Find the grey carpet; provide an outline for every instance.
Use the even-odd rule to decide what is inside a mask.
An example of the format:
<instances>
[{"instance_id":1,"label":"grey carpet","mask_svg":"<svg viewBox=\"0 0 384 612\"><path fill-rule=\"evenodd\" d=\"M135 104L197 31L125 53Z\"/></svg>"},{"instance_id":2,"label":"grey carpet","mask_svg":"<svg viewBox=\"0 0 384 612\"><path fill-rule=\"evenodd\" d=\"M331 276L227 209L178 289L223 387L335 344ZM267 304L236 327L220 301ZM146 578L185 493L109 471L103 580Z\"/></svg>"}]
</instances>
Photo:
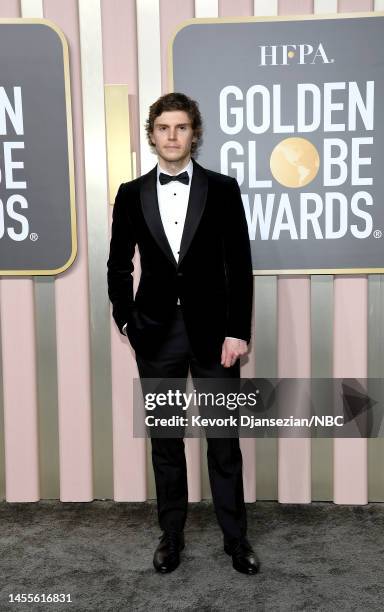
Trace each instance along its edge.
<instances>
[{"instance_id":1,"label":"grey carpet","mask_svg":"<svg viewBox=\"0 0 384 612\"><path fill-rule=\"evenodd\" d=\"M1 537L1 572L0 611L31 611L50 610L155 612L178 611L285 611L314 610L382 611L384 607L384 504L371 504L364 506L337 506L330 503L314 503L310 505L285 505L274 502L260 502L248 505L249 537L262 562L260 574L248 577L233 571L230 558L223 552L220 532L210 503L191 504L186 529L186 548L182 555L182 565L170 575L157 575L152 566L152 558L159 534L154 503L119 503L108 501L95 501L91 503L60 503L56 501L44 501L37 503L0 503ZM70 593L73 603L9 604L9 593Z\"/></svg>"}]
</instances>

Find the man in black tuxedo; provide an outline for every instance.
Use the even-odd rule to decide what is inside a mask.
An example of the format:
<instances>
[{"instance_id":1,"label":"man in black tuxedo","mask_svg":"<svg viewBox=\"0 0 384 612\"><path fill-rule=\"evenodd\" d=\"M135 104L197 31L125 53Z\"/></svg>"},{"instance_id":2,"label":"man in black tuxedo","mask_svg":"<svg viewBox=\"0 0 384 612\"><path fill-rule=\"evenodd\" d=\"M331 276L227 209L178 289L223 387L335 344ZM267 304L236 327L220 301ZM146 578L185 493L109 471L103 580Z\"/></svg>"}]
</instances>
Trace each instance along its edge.
<instances>
[{"instance_id":1,"label":"man in black tuxedo","mask_svg":"<svg viewBox=\"0 0 384 612\"><path fill-rule=\"evenodd\" d=\"M239 357L245 354L250 337L253 284L249 237L239 187L235 179L203 168L191 156L198 146L202 133L202 123L197 103L181 93L170 93L159 98L151 107L146 127L148 139L158 158L157 166L141 177L120 186L115 200L108 267L108 286L114 319L121 333L126 334L135 352L140 378L186 378L190 369L193 378L238 379L240 375ZM239 439L235 437L207 438L209 475L215 512L224 536L224 549L232 558L234 569L247 574L258 572L259 562L246 537L246 513L243 494L242 461ZM163 533L154 557L154 568L163 573L172 571L178 566L184 542L183 534L188 502L187 477L183 438L152 438L152 457L156 485L159 523ZM141 257L141 277L135 298L133 294L132 261L136 244Z\"/></svg>"}]
</instances>

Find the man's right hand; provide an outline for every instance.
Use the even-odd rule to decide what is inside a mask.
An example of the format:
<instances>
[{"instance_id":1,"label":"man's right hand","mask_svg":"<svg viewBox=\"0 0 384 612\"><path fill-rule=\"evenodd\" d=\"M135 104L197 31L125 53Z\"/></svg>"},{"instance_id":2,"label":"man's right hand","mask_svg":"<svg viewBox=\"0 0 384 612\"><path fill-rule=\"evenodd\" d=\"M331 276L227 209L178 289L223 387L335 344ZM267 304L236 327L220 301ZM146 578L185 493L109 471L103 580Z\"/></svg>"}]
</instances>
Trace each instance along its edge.
<instances>
[{"instance_id":1,"label":"man's right hand","mask_svg":"<svg viewBox=\"0 0 384 612\"><path fill-rule=\"evenodd\" d=\"M222 346L221 361L221 365L227 368L233 366L239 357L247 353L248 349L247 343L245 340L233 338L225 338Z\"/></svg>"}]
</instances>

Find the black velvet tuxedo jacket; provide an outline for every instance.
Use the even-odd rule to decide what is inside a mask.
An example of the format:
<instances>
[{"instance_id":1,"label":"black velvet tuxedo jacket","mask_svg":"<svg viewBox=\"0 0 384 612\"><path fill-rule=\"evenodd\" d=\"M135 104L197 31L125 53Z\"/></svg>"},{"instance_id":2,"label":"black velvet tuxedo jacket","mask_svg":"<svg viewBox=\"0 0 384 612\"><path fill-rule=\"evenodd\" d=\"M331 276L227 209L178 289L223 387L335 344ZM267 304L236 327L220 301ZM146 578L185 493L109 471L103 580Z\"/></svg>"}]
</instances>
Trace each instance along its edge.
<instances>
[{"instance_id":1,"label":"black velvet tuxedo jacket","mask_svg":"<svg viewBox=\"0 0 384 612\"><path fill-rule=\"evenodd\" d=\"M144 356L155 356L156 350L167 332L167 327L175 313L179 297L192 350L202 359L219 358L224 337L229 336L246 340L250 339L253 285L252 265L248 231L239 187L235 179L205 169L193 160L193 173L186 217L178 263L174 257L162 225L157 196L157 167L141 177L120 186L115 200L108 265L108 290L113 309L113 317L121 333L123 326L127 322L127 335L135 351ZM140 252L141 266L141 278L135 297L133 290L133 257L136 243Z\"/></svg>"}]
</instances>

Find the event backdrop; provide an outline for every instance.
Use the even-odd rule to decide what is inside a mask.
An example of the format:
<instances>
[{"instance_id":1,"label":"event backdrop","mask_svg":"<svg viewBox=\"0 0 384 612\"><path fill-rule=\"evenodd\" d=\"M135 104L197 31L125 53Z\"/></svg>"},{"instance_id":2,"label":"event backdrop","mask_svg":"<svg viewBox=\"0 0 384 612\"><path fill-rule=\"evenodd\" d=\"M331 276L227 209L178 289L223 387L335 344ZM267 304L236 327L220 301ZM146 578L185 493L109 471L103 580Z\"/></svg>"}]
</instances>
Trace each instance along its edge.
<instances>
[{"instance_id":1,"label":"event backdrop","mask_svg":"<svg viewBox=\"0 0 384 612\"><path fill-rule=\"evenodd\" d=\"M150 103L169 90L168 45L185 19L212 17L241 17L384 10L383 0L214 0L24 0L0 0L0 18L47 18L62 30L69 44L78 243L78 255L72 266L56 277L4 277L0 279L1 381L0 483L2 496L9 501L33 501L42 498L59 498L65 501L89 501L95 498L113 498L119 501L142 500L155 495L146 441L132 438L132 381L137 373L132 349L112 324L106 288L106 265L113 198L119 183L151 168L156 162L145 140L144 123ZM255 277L253 333L251 352L242 367L243 376L274 377L383 377L384 284L381 275L268 275ZM311 499L358 504L384 499L383 440L243 439L246 500L277 499L281 502L308 503ZM209 497L204 443L194 439L186 441L190 500Z\"/></svg>"}]
</instances>

